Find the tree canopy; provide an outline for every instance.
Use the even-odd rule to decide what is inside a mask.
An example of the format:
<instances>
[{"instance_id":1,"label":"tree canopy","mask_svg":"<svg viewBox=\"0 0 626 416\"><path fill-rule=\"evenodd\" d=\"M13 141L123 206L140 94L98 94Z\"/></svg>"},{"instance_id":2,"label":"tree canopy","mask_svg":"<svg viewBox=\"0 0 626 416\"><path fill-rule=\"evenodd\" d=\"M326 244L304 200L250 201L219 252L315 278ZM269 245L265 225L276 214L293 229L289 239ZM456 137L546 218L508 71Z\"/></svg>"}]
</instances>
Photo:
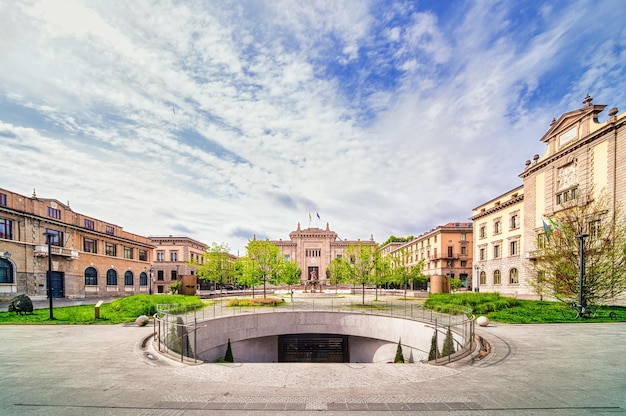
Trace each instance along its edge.
<instances>
[{"instance_id":1,"label":"tree canopy","mask_svg":"<svg viewBox=\"0 0 626 416\"><path fill-rule=\"evenodd\" d=\"M537 275L536 290L541 293L545 291L558 299L570 302L579 300L580 272L580 236L584 234L584 273L582 298L584 303L592 304L607 303L626 291L626 222L623 217L619 206L613 206L605 193L594 197L582 196L573 200L566 209L558 212L551 218L544 219L544 232L538 235L536 259L533 265Z\"/></svg>"},{"instance_id":2,"label":"tree canopy","mask_svg":"<svg viewBox=\"0 0 626 416\"><path fill-rule=\"evenodd\" d=\"M191 262L197 267L197 278L205 280L217 284L221 286L228 282L232 283L235 278L233 259L229 252L230 249L227 243L216 244L214 241L203 255L205 261L201 264L196 261Z\"/></svg>"}]
</instances>

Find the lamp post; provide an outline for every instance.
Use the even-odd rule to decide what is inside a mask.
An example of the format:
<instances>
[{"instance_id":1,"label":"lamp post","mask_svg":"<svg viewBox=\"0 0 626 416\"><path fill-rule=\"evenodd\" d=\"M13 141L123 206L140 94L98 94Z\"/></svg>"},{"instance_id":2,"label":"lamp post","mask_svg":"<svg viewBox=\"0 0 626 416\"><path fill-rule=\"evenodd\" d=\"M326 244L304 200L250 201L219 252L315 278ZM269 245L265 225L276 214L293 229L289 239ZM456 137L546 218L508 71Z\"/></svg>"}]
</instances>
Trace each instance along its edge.
<instances>
[{"instance_id":1,"label":"lamp post","mask_svg":"<svg viewBox=\"0 0 626 416\"><path fill-rule=\"evenodd\" d=\"M584 270L584 239L589 236L589 234L583 233L575 236L579 241L579 299L578 304L579 302L579 307L583 307L583 292Z\"/></svg>"},{"instance_id":2,"label":"lamp post","mask_svg":"<svg viewBox=\"0 0 626 416\"><path fill-rule=\"evenodd\" d=\"M153 277L153 273L154 269L152 265L151 264L150 271L150 279L149 294L152 295L153 293L153 284L154 282Z\"/></svg>"},{"instance_id":3,"label":"lamp post","mask_svg":"<svg viewBox=\"0 0 626 416\"><path fill-rule=\"evenodd\" d=\"M52 237L56 234L46 231L43 235L45 236L47 241L48 255L48 269L46 282L47 286L47 292L49 300L49 319L52 320L54 319L53 312L53 295L52 270L51 245Z\"/></svg>"}]
</instances>

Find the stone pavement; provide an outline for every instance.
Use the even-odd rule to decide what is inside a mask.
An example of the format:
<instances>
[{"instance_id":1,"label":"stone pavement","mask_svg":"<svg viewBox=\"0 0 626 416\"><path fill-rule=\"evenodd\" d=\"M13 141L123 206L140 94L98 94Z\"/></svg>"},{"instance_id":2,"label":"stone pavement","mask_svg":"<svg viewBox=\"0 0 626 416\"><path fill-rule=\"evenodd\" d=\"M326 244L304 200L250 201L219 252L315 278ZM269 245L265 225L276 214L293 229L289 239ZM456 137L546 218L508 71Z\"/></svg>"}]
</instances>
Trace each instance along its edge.
<instances>
[{"instance_id":1,"label":"stone pavement","mask_svg":"<svg viewBox=\"0 0 626 416\"><path fill-rule=\"evenodd\" d=\"M576 324L524 325L493 324L476 330L492 345L492 352L484 360L472 362L468 359L440 367L423 364L183 364L157 353L151 341L152 327L138 327L134 325L0 325L0 415L87 415L240 416L299 415L395 415L626 415L626 323L581 323Z\"/></svg>"}]
</instances>

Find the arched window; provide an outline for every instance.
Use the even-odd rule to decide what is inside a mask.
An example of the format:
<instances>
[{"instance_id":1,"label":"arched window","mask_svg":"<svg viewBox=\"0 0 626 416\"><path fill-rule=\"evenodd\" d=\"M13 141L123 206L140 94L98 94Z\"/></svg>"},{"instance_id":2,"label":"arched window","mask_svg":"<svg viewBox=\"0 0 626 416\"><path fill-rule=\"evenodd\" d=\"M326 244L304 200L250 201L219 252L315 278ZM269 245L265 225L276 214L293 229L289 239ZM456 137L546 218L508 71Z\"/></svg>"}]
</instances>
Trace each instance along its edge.
<instances>
[{"instance_id":1,"label":"arched window","mask_svg":"<svg viewBox=\"0 0 626 416\"><path fill-rule=\"evenodd\" d=\"M106 277L107 281L107 285L112 286L117 286L117 273L114 269L110 269L108 270L107 271Z\"/></svg>"},{"instance_id":2,"label":"arched window","mask_svg":"<svg viewBox=\"0 0 626 416\"><path fill-rule=\"evenodd\" d=\"M132 272L132 271L129 270L125 272L124 277L124 282L125 286L133 286L134 276Z\"/></svg>"},{"instance_id":3,"label":"arched window","mask_svg":"<svg viewBox=\"0 0 626 416\"><path fill-rule=\"evenodd\" d=\"M494 279L494 285L500 285L501 283L501 273L499 270L495 270L493 275Z\"/></svg>"},{"instance_id":4,"label":"arched window","mask_svg":"<svg viewBox=\"0 0 626 416\"><path fill-rule=\"evenodd\" d=\"M84 277L85 285L88 286L94 286L98 285L98 275L97 270L93 267L89 267L85 269L84 273Z\"/></svg>"},{"instance_id":5,"label":"arched window","mask_svg":"<svg viewBox=\"0 0 626 416\"><path fill-rule=\"evenodd\" d=\"M0 283L14 284L13 268L12 263L5 259L0 259Z\"/></svg>"},{"instance_id":6,"label":"arched window","mask_svg":"<svg viewBox=\"0 0 626 416\"><path fill-rule=\"evenodd\" d=\"M147 286L148 284L148 280L147 273L145 272L141 272L140 275L140 286Z\"/></svg>"},{"instance_id":7,"label":"arched window","mask_svg":"<svg viewBox=\"0 0 626 416\"><path fill-rule=\"evenodd\" d=\"M485 271L481 271L480 273L479 280L479 284L482 285L486 285L486 273Z\"/></svg>"},{"instance_id":8,"label":"arched window","mask_svg":"<svg viewBox=\"0 0 626 416\"><path fill-rule=\"evenodd\" d=\"M510 271L510 278L509 280L510 284L518 284L519 282L518 271L516 268L512 268Z\"/></svg>"}]
</instances>

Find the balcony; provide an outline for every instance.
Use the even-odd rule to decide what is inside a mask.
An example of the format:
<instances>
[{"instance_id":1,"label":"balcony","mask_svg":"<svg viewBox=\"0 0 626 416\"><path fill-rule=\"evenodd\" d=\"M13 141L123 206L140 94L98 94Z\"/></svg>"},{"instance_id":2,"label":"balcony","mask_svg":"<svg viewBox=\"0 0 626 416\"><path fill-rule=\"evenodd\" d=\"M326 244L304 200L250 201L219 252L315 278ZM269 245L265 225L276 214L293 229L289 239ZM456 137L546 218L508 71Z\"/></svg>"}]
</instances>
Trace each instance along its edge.
<instances>
[{"instance_id":1,"label":"balcony","mask_svg":"<svg viewBox=\"0 0 626 416\"><path fill-rule=\"evenodd\" d=\"M72 249L56 246L51 246L51 254L58 256L66 257L70 260L78 259L79 255L78 250ZM34 251L34 255L37 257L46 257L48 254L48 245L36 245Z\"/></svg>"}]
</instances>

